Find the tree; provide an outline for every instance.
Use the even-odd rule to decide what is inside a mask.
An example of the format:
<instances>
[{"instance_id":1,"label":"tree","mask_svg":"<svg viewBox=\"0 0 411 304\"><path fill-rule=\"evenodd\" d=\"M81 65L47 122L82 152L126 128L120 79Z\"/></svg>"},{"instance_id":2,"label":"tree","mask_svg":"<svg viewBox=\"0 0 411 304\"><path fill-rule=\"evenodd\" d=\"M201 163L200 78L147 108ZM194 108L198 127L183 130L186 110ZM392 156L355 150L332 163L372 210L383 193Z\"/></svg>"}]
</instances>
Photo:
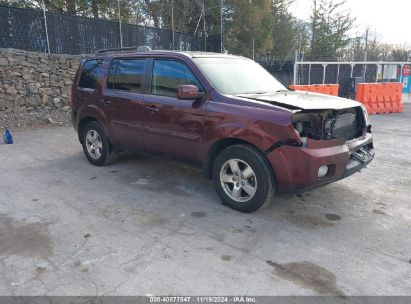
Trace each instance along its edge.
<instances>
[{"instance_id":1,"label":"tree","mask_svg":"<svg viewBox=\"0 0 411 304\"><path fill-rule=\"evenodd\" d=\"M226 0L225 33L226 38L225 43L225 48L231 53L240 54L248 57L252 57L253 51L253 40L254 42L254 50L256 55L266 54L270 52L272 47L272 14L272 5L271 0Z\"/></svg>"},{"instance_id":2,"label":"tree","mask_svg":"<svg viewBox=\"0 0 411 304\"><path fill-rule=\"evenodd\" d=\"M78 13L77 12L76 0L44 0L44 3L47 10L56 11L62 13L66 13L74 15ZM40 0L32 0L34 1L30 1L38 7L42 7L42 1Z\"/></svg>"},{"instance_id":3,"label":"tree","mask_svg":"<svg viewBox=\"0 0 411 304\"><path fill-rule=\"evenodd\" d=\"M31 8L35 7L35 3L34 5L31 1L23 0L13 0L15 1L7 0L0 0L0 5L11 6L21 8ZM39 8L40 8L40 6L36 7Z\"/></svg>"},{"instance_id":4,"label":"tree","mask_svg":"<svg viewBox=\"0 0 411 304\"><path fill-rule=\"evenodd\" d=\"M343 60L348 61L363 61L365 57L365 53L367 53L367 61L392 61L403 62L411 60L411 49L405 45L395 45L384 43L381 40L379 36L376 32L372 32L370 28L367 28L364 35L351 38L350 44L346 49L342 58Z\"/></svg>"},{"instance_id":5,"label":"tree","mask_svg":"<svg viewBox=\"0 0 411 304\"><path fill-rule=\"evenodd\" d=\"M311 39L310 52L310 56L312 60L327 59L335 60L341 58L344 50L350 43L348 33L354 25L354 19L350 17L350 14L342 10L346 0L338 2L335 0L314 0L310 24Z\"/></svg>"},{"instance_id":6,"label":"tree","mask_svg":"<svg viewBox=\"0 0 411 304\"><path fill-rule=\"evenodd\" d=\"M87 17L101 18L113 20L118 20L118 3L114 0L44 0L45 7L47 11L52 11ZM120 0L120 7L121 19L125 22L136 21L141 22L141 20L136 18L138 10L141 0L127 1L129 0ZM32 8L41 9L43 0L0 0L0 4L24 8Z\"/></svg>"},{"instance_id":7,"label":"tree","mask_svg":"<svg viewBox=\"0 0 411 304\"><path fill-rule=\"evenodd\" d=\"M374 35L374 38L369 42L366 50L367 52L367 61L384 61L389 60L390 54L392 49L392 45L384 43L381 43L378 39L377 35Z\"/></svg>"},{"instance_id":8,"label":"tree","mask_svg":"<svg viewBox=\"0 0 411 304\"><path fill-rule=\"evenodd\" d=\"M365 50L361 35L355 37L351 38L349 43L341 59L343 61L363 61L364 57L364 52Z\"/></svg>"},{"instance_id":9,"label":"tree","mask_svg":"<svg viewBox=\"0 0 411 304\"><path fill-rule=\"evenodd\" d=\"M392 49L391 54L392 60L395 61L402 62L411 61L411 49L409 48L405 45L400 46L399 44Z\"/></svg>"},{"instance_id":10,"label":"tree","mask_svg":"<svg viewBox=\"0 0 411 304\"><path fill-rule=\"evenodd\" d=\"M295 50L303 51L306 49L308 36L306 29L306 24L293 16L288 9L294 0L273 0L272 15L273 20L272 27L272 42L273 40L271 55L276 58L283 60L291 59Z\"/></svg>"}]
</instances>

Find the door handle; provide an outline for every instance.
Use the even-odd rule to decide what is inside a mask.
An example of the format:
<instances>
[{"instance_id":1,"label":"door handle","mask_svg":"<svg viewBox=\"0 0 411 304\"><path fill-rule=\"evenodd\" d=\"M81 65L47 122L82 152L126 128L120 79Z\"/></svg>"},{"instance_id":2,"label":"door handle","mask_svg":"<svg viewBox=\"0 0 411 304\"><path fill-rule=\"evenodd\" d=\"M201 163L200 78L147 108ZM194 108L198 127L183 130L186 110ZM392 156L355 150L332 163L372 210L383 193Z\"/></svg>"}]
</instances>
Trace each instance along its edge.
<instances>
[{"instance_id":1,"label":"door handle","mask_svg":"<svg viewBox=\"0 0 411 304\"><path fill-rule=\"evenodd\" d=\"M159 110L156 106L152 105L151 107L146 107L143 109L147 112L150 112L150 114L156 114L154 113L159 112Z\"/></svg>"},{"instance_id":2,"label":"door handle","mask_svg":"<svg viewBox=\"0 0 411 304\"><path fill-rule=\"evenodd\" d=\"M111 104L111 100L109 100L101 99L100 102L106 105L107 105Z\"/></svg>"}]
</instances>

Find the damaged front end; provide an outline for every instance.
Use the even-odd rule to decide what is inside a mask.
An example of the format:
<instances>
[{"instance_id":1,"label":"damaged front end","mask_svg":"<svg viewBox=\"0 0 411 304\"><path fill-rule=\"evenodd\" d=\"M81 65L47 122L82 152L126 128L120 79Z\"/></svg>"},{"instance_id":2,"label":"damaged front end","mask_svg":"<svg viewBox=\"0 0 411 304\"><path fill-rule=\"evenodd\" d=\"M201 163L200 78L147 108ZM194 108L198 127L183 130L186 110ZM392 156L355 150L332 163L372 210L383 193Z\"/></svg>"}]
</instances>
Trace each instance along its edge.
<instances>
[{"instance_id":1,"label":"damaged front end","mask_svg":"<svg viewBox=\"0 0 411 304\"><path fill-rule=\"evenodd\" d=\"M342 139L349 141L362 136L366 131L370 131L370 127L367 114L362 107L351 108L336 110L310 110L300 111L294 114L292 118L292 123L299 135L304 146L306 146L308 139L317 140L323 140Z\"/></svg>"},{"instance_id":2,"label":"damaged front end","mask_svg":"<svg viewBox=\"0 0 411 304\"><path fill-rule=\"evenodd\" d=\"M296 137L300 143L296 145L282 145L275 149L267 155L276 172L280 189L287 191L317 187L348 176L364 168L374 158L374 150L372 142L371 127L366 110L361 106L340 109L327 109L317 110L309 109L296 111L292 117L292 125L295 131Z\"/></svg>"}]
</instances>

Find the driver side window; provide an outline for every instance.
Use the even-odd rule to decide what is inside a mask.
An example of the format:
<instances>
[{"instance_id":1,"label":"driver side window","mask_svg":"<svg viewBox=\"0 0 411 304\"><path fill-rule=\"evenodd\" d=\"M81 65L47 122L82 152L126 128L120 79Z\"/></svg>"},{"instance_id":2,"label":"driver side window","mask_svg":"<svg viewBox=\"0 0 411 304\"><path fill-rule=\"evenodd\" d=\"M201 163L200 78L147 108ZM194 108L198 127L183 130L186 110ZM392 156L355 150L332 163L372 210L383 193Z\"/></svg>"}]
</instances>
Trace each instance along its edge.
<instances>
[{"instance_id":1,"label":"driver side window","mask_svg":"<svg viewBox=\"0 0 411 304\"><path fill-rule=\"evenodd\" d=\"M177 88L180 85L194 85L198 88L200 92L205 92L201 85L197 79L192 73L190 69L183 63L177 61L169 60L159 60L154 60L152 76L151 93L154 95L158 95L174 97L176 96Z\"/></svg>"}]
</instances>

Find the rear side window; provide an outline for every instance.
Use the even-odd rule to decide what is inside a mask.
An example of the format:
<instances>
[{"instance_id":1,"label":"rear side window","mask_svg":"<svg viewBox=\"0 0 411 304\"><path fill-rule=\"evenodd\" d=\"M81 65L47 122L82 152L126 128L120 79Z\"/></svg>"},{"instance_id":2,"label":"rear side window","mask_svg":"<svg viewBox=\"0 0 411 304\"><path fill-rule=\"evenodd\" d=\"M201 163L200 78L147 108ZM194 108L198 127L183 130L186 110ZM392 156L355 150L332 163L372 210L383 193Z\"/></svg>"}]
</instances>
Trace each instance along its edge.
<instances>
[{"instance_id":1,"label":"rear side window","mask_svg":"<svg viewBox=\"0 0 411 304\"><path fill-rule=\"evenodd\" d=\"M98 79L103 73L103 61L101 60L86 60L82 66L82 70L79 82L79 87L84 88L96 89L97 87Z\"/></svg>"},{"instance_id":2,"label":"rear side window","mask_svg":"<svg viewBox=\"0 0 411 304\"><path fill-rule=\"evenodd\" d=\"M107 84L108 89L114 89L128 91L136 93L140 93L142 89L142 85L144 77L145 59L113 59L110 69Z\"/></svg>"},{"instance_id":3,"label":"rear side window","mask_svg":"<svg viewBox=\"0 0 411 304\"><path fill-rule=\"evenodd\" d=\"M190 69L183 63L177 61L169 60L155 60L154 63L152 75L152 84L151 86L152 94L157 95L170 96L175 97L176 95L177 87L180 85L193 85L197 86L200 92L204 91L201 85L197 79L192 73Z\"/></svg>"}]
</instances>

